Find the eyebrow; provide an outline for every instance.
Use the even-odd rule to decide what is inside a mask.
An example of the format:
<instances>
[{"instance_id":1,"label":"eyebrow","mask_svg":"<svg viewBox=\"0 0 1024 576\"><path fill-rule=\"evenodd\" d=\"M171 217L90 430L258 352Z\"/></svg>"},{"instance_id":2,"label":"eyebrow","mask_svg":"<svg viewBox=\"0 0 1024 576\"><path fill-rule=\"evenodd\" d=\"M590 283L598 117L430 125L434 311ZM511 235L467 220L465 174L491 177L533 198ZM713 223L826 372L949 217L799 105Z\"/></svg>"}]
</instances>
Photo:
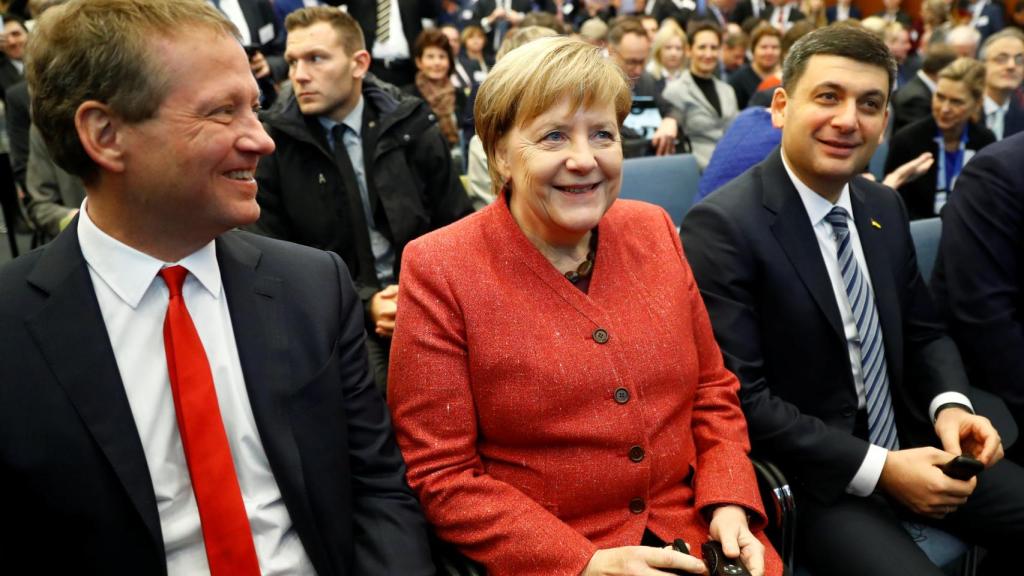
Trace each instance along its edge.
<instances>
[{"instance_id":1,"label":"eyebrow","mask_svg":"<svg viewBox=\"0 0 1024 576\"><path fill-rule=\"evenodd\" d=\"M823 89L830 89L845 92L850 92L850 90L845 86L841 84L827 81L819 84L813 87L812 91L815 91ZM875 97L884 97L884 91L877 89L872 89L857 95L858 98Z\"/></svg>"}]
</instances>

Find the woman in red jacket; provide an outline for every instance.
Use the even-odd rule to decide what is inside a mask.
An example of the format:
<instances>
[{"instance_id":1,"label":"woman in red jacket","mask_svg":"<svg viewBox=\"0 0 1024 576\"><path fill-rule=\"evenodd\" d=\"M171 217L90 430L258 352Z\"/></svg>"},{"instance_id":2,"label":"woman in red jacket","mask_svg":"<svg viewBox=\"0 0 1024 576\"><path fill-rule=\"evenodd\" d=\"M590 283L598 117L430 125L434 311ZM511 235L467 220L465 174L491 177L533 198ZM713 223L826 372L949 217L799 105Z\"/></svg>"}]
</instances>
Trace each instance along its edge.
<instances>
[{"instance_id":1,"label":"woman in red jacket","mask_svg":"<svg viewBox=\"0 0 1024 576\"><path fill-rule=\"evenodd\" d=\"M474 114L499 200L478 213L408 244L402 261L401 310L393 341L389 398L410 481L439 536L485 566L491 575L663 574L658 567L703 574L703 563L662 546L682 537L699 557L699 545L710 539L721 541L727 555L740 557L753 574L781 574L781 563L760 532L765 523L751 463L745 422L737 400L738 382L724 367L702 302L670 218L662 210L646 204L616 200L620 186L622 156L618 128L630 108L630 91L622 73L593 46L564 38L544 38L512 51L495 66L481 89Z\"/></svg>"}]
</instances>

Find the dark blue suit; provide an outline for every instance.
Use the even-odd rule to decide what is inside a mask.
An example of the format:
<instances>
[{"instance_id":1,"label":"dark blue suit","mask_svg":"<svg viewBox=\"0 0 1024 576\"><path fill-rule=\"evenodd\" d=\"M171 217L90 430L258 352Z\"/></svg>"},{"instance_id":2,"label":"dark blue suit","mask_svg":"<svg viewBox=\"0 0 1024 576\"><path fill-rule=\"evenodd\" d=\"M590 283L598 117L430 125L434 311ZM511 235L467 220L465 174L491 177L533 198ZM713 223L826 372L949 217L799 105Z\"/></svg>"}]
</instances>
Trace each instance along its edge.
<instances>
[{"instance_id":1,"label":"dark blue suit","mask_svg":"<svg viewBox=\"0 0 1024 576\"><path fill-rule=\"evenodd\" d=\"M388 412L369 375L364 345L363 310L344 265L336 255L242 232L229 232L216 240L217 255L248 395L262 443L295 530L319 575L433 574L421 511L405 480L405 467L392 435ZM5 572L13 574L166 574L166 565L160 521L150 473L85 260L81 254L76 221L52 243L0 268L0 346L6 358L0 365L0 492L6 495L0 541Z\"/></svg>"}]
</instances>

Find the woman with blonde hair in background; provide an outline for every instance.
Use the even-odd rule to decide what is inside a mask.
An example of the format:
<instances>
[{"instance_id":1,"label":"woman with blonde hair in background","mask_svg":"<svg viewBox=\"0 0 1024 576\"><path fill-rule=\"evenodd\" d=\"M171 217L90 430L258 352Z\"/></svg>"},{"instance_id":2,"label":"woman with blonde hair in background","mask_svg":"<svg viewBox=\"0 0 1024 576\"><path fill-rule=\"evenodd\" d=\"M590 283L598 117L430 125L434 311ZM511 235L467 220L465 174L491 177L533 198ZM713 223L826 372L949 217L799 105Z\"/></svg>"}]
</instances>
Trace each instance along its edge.
<instances>
[{"instance_id":1,"label":"woman with blonde hair in background","mask_svg":"<svg viewBox=\"0 0 1024 576\"><path fill-rule=\"evenodd\" d=\"M647 71L657 80L662 80L666 82L679 78L686 69L686 52L687 38L685 33L674 19L666 19L663 23L654 37L651 58L647 65Z\"/></svg>"}]
</instances>

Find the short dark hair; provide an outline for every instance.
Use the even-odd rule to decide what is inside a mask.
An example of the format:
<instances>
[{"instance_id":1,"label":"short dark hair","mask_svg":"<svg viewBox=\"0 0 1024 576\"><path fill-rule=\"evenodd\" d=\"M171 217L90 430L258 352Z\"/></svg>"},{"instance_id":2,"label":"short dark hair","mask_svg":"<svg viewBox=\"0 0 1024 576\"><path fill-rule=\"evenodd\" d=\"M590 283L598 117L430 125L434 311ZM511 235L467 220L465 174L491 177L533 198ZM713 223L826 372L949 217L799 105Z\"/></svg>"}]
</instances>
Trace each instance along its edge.
<instances>
[{"instance_id":1,"label":"short dark hair","mask_svg":"<svg viewBox=\"0 0 1024 576\"><path fill-rule=\"evenodd\" d=\"M692 48L697 34L701 32L709 31L714 33L718 38L720 45L723 38L722 30L718 24L710 20L704 19L698 19L690 22L688 26L687 35L687 43Z\"/></svg>"},{"instance_id":2,"label":"short dark hair","mask_svg":"<svg viewBox=\"0 0 1024 576\"><path fill-rule=\"evenodd\" d=\"M420 59L429 47L437 48L443 51L447 56L449 64L447 73L451 74L454 64L454 58L450 43L446 35L437 28L429 28L423 30L417 38L415 42L413 55L415 59Z\"/></svg>"},{"instance_id":3,"label":"short dark hair","mask_svg":"<svg viewBox=\"0 0 1024 576\"><path fill-rule=\"evenodd\" d=\"M860 27L850 26L830 26L814 30L797 41L786 56L783 67L783 88L789 93L794 89L805 71L809 60L816 55L838 56L881 68L887 72L888 80L887 94L891 92L896 74L896 62L885 43L875 35Z\"/></svg>"},{"instance_id":4,"label":"short dark hair","mask_svg":"<svg viewBox=\"0 0 1024 576\"><path fill-rule=\"evenodd\" d=\"M633 34L646 39L648 38L646 30L643 27L639 18L633 17L625 17L618 20L612 27L607 35L608 43L614 46L620 45L623 38L628 34Z\"/></svg>"},{"instance_id":5,"label":"short dark hair","mask_svg":"<svg viewBox=\"0 0 1024 576\"><path fill-rule=\"evenodd\" d=\"M935 76L944 68L957 59L957 54L952 47L944 43L934 43L929 46L925 52L922 60L921 69L924 73L931 76Z\"/></svg>"},{"instance_id":6,"label":"short dark hair","mask_svg":"<svg viewBox=\"0 0 1024 576\"><path fill-rule=\"evenodd\" d=\"M350 14L330 5L301 8L290 13L285 20L285 28L289 32L310 27L320 22L326 22L336 31L339 42L347 56L351 56L357 52L365 49L365 41L363 32L357 21Z\"/></svg>"}]
</instances>

